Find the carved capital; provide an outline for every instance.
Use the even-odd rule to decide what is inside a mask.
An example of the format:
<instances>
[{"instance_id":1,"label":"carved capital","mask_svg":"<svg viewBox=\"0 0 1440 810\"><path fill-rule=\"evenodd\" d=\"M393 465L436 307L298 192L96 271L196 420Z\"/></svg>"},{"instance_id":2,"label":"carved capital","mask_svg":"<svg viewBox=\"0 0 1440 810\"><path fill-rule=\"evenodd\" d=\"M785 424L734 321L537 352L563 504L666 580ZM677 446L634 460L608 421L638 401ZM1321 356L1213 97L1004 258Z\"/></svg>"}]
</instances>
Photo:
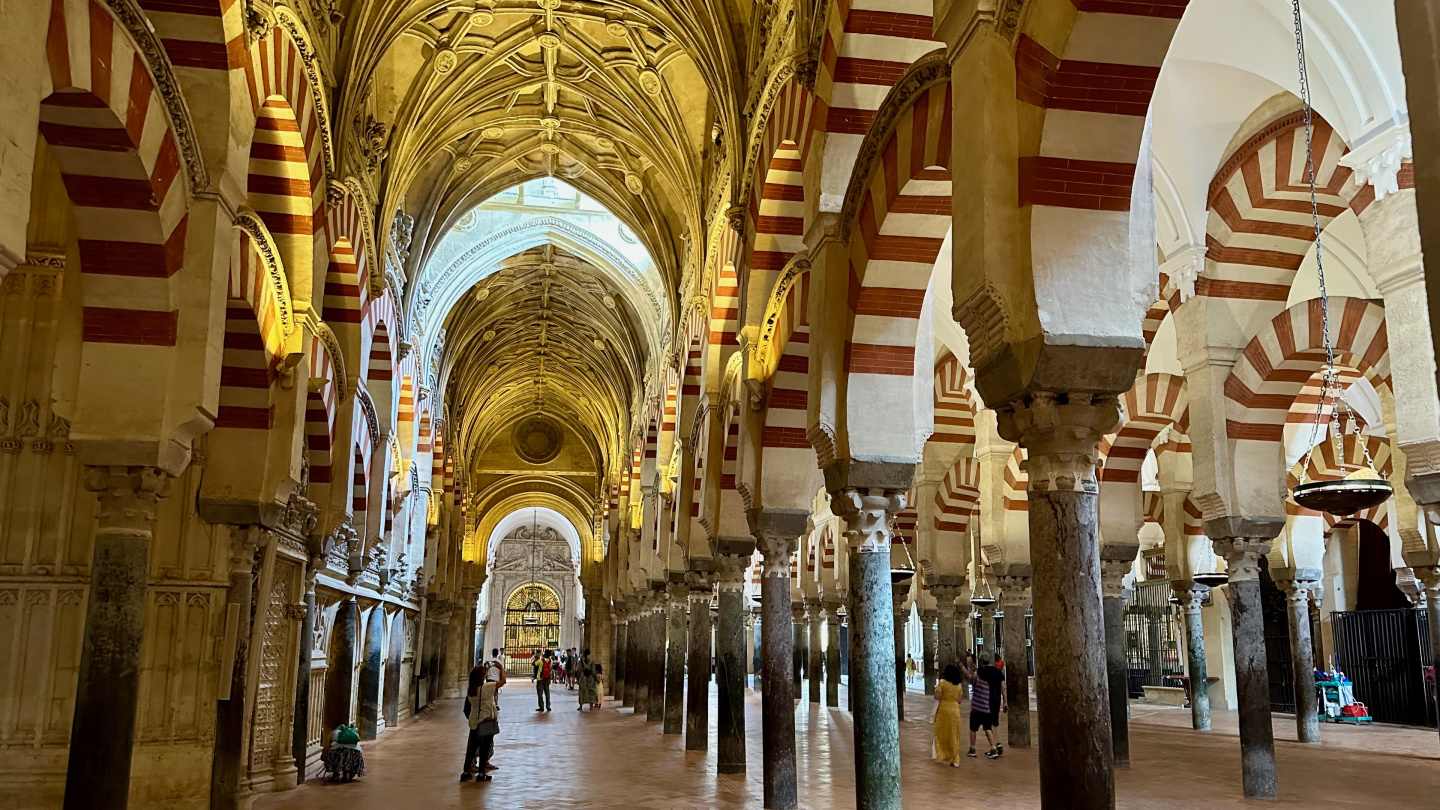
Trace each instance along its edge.
<instances>
[{"instance_id":1,"label":"carved capital","mask_svg":"<svg viewBox=\"0 0 1440 810\"><path fill-rule=\"evenodd\" d=\"M669 582L665 587L666 596L672 606L682 606L687 602L689 594L689 587L686 583Z\"/></svg>"},{"instance_id":2,"label":"carved capital","mask_svg":"<svg viewBox=\"0 0 1440 810\"><path fill-rule=\"evenodd\" d=\"M1107 598L1122 597L1124 593L1124 577L1133 571L1133 561L1127 561L1111 559L1101 559L1102 595Z\"/></svg>"},{"instance_id":3,"label":"carved capital","mask_svg":"<svg viewBox=\"0 0 1440 810\"><path fill-rule=\"evenodd\" d=\"M231 533L231 537L229 553L229 570L232 575L250 573L254 570L256 552L265 541L267 533L261 526L246 526L234 529Z\"/></svg>"},{"instance_id":4,"label":"carved capital","mask_svg":"<svg viewBox=\"0 0 1440 810\"><path fill-rule=\"evenodd\" d=\"M832 497L832 510L845 521L846 529L844 533L852 551L860 553L889 553L891 544L891 530L893 518L906 506L906 495L904 491L873 488L864 489L847 487Z\"/></svg>"},{"instance_id":5,"label":"carved capital","mask_svg":"<svg viewBox=\"0 0 1440 810\"><path fill-rule=\"evenodd\" d=\"M307 603L290 603L285 606L285 617L294 621L300 621L305 619L308 614L309 609Z\"/></svg>"},{"instance_id":6,"label":"carved capital","mask_svg":"<svg viewBox=\"0 0 1440 810\"><path fill-rule=\"evenodd\" d=\"M941 609L951 609L956 599L961 595L963 588L963 584L944 584L931 586L931 592Z\"/></svg>"},{"instance_id":7,"label":"carved capital","mask_svg":"<svg viewBox=\"0 0 1440 810\"><path fill-rule=\"evenodd\" d=\"M749 561L749 556L725 554L715 555L717 566L716 578L718 590L722 593L743 591L745 584L745 576Z\"/></svg>"},{"instance_id":8,"label":"carved capital","mask_svg":"<svg viewBox=\"0 0 1440 810\"><path fill-rule=\"evenodd\" d=\"M1202 608L1204 600L1211 590L1209 586L1196 583L1190 580L1172 580L1172 589L1182 608L1186 613L1198 613Z\"/></svg>"},{"instance_id":9,"label":"carved capital","mask_svg":"<svg viewBox=\"0 0 1440 810\"><path fill-rule=\"evenodd\" d=\"M1287 600L1292 606L1299 605L1307 605L1313 594L1317 596L1320 589L1320 584L1317 580L1295 579L1282 579L1274 581L1276 585L1286 596Z\"/></svg>"},{"instance_id":10,"label":"carved capital","mask_svg":"<svg viewBox=\"0 0 1440 810\"><path fill-rule=\"evenodd\" d=\"M1100 438L1114 428L1119 419L1119 401L1115 396L1080 393L1067 394L1041 391L1034 393L1019 401L1007 404L997 410L998 429L1004 439L1017 442L1027 450L1028 490L1033 491L1076 491L1099 492L1096 478L1097 450Z\"/></svg>"},{"instance_id":11,"label":"carved capital","mask_svg":"<svg viewBox=\"0 0 1440 810\"><path fill-rule=\"evenodd\" d=\"M151 535L156 507L160 499L169 496L173 486L173 479L164 471L156 467L137 466L133 467L89 467L85 468L84 483L86 489L97 494L99 505L96 515L98 521L97 534Z\"/></svg>"},{"instance_id":12,"label":"carved capital","mask_svg":"<svg viewBox=\"0 0 1440 810\"><path fill-rule=\"evenodd\" d=\"M713 585L713 581L710 575L705 572L687 571L685 575L685 581L690 590L690 598L694 599L702 596L708 601Z\"/></svg>"},{"instance_id":13,"label":"carved capital","mask_svg":"<svg viewBox=\"0 0 1440 810\"><path fill-rule=\"evenodd\" d=\"M1269 553L1272 546L1272 539L1228 538L1212 538L1215 552L1226 559L1228 576L1230 583L1259 580L1259 558Z\"/></svg>"},{"instance_id":14,"label":"carved capital","mask_svg":"<svg viewBox=\"0 0 1440 810\"><path fill-rule=\"evenodd\" d=\"M789 577L791 560L798 547L798 538L772 531L765 530L756 533L757 545L763 556L762 577Z\"/></svg>"},{"instance_id":15,"label":"carved capital","mask_svg":"<svg viewBox=\"0 0 1440 810\"><path fill-rule=\"evenodd\" d=\"M1031 601L1029 590L1031 577L1025 576L998 576L997 582L1001 590L1000 597L1000 604L1007 611L1012 608L1029 608Z\"/></svg>"}]
</instances>

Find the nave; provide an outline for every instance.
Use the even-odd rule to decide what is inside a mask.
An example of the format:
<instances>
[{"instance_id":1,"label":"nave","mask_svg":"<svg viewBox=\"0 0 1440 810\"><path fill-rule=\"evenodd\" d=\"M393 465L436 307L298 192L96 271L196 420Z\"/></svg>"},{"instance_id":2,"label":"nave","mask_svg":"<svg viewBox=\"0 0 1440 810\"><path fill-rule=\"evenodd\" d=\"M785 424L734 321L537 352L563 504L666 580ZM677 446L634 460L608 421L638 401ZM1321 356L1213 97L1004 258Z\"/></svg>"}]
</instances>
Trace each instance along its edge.
<instances>
[{"instance_id":1,"label":"nave","mask_svg":"<svg viewBox=\"0 0 1440 810\"><path fill-rule=\"evenodd\" d=\"M552 714L536 715L534 689L527 679L515 679L505 688L501 701L502 731L496 742L494 781L483 785L457 781L465 735L459 701L443 700L413 723L367 748L367 776L345 786L312 779L296 790L258 799L255 810L391 810L409 805L434 810L522 808L552 810L699 810L758 807L763 797L758 776L716 774L716 752L686 752L681 740L613 702L597 713L575 711L574 693L556 689ZM1412 770L1430 755L1431 735L1419 729L1385 728L1378 751L1374 736L1357 729L1337 729L1322 748L1296 743L1292 724L1275 719L1279 773L1291 790L1274 806L1374 810L1374 785L1386 785L1385 798L1400 807L1426 807L1438 785L1415 781ZM1216 712L1214 735L1187 734L1188 712L1172 707L1149 709L1138 705L1132 720L1133 768L1117 773L1118 810L1225 810L1247 806L1229 776L1238 765L1234 713ZM1009 749L999 760L965 759L958 770L930 761L933 703L917 688L906 694L914 715L901 725L902 776L906 807L960 810L1007 810L1039 807L1035 749ZM800 807L809 810L854 809L852 726L847 713L802 702L796 705L797 761ZM747 692L747 746L756 752L761 746L759 694Z\"/></svg>"}]
</instances>

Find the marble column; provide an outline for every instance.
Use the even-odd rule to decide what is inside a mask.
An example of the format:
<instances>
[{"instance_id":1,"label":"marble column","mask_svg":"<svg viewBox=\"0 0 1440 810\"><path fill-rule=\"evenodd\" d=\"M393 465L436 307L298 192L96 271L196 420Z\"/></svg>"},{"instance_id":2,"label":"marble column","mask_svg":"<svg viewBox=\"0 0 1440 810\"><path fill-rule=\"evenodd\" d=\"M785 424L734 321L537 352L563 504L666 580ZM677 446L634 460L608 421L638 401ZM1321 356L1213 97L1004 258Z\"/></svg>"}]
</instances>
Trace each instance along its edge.
<instances>
[{"instance_id":1,"label":"marble column","mask_svg":"<svg viewBox=\"0 0 1440 810\"><path fill-rule=\"evenodd\" d=\"M1227 587L1231 609L1235 675L1237 684L1243 789L1246 798L1275 798L1277 791L1273 734L1259 574L1259 558L1270 552L1271 540L1283 525L1283 519L1222 519L1206 521L1206 534L1212 538L1216 552L1227 559L1229 580ZM1251 527L1251 523L1274 524Z\"/></svg>"},{"instance_id":2,"label":"marble column","mask_svg":"<svg viewBox=\"0 0 1440 810\"><path fill-rule=\"evenodd\" d=\"M127 806L137 718L145 620L149 598L149 555L157 502L169 494L173 482L167 473L154 467L86 467L84 477L85 488L97 494L92 564L70 739L80 744L70 745L63 803L65 810L122 810Z\"/></svg>"},{"instance_id":3,"label":"marble column","mask_svg":"<svg viewBox=\"0 0 1440 810\"><path fill-rule=\"evenodd\" d=\"M1416 575L1424 587L1432 657L1431 663L1436 673L1440 673L1440 566L1426 566L1414 568Z\"/></svg>"},{"instance_id":4,"label":"marble column","mask_svg":"<svg viewBox=\"0 0 1440 810\"><path fill-rule=\"evenodd\" d=\"M1132 562L1106 559L1101 561L1102 597L1104 620L1105 652L1111 737L1115 768L1127 770L1130 766L1128 727L1129 707L1128 665L1124 622L1126 597L1123 580L1124 576L1132 570Z\"/></svg>"},{"instance_id":5,"label":"marble column","mask_svg":"<svg viewBox=\"0 0 1440 810\"><path fill-rule=\"evenodd\" d=\"M310 686L317 614L317 597L315 587L317 573L325 565L323 557L314 557L307 568L304 577L305 591L297 651L297 670L292 731L292 753L297 770L297 783L305 782L308 760Z\"/></svg>"},{"instance_id":6,"label":"marble column","mask_svg":"<svg viewBox=\"0 0 1440 810\"><path fill-rule=\"evenodd\" d=\"M857 810L903 810L900 774L899 719L894 680L894 626L892 586L890 573L891 527L894 516L905 507L904 493L892 490L847 488L834 495L831 506L846 524L845 534L849 545L853 613L850 617L851 679Z\"/></svg>"},{"instance_id":7,"label":"marble column","mask_svg":"<svg viewBox=\"0 0 1440 810\"><path fill-rule=\"evenodd\" d=\"M686 750L708 750L708 707L712 657L712 620L710 607L713 589L710 579L703 574L691 572L686 575L689 592L688 661L688 690L686 696L686 714L685 718Z\"/></svg>"},{"instance_id":8,"label":"marble column","mask_svg":"<svg viewBox=\"0 0 1440 810\"><path fill-rule=\"evenodd\" d=\"M958 661L962 651L957 645L956 610L955 601L962 586L955 584L937 584L932 586L931 592L937 602L936 667L942 675L946 667Z\"/></svg>"},{"instance_id":9,"label":"marble column","mask_svg":"<svg viewBox=\"0 0 1440 810\"><path fill-rule=\"evenodd\" d=\"M663 722L665 714L665 692L667 684L666 669L667 640L668 632L667 606L668 602L664 584L657 580L651 582L653 597L650 620L650 635L648 672L649 678L648 701L646 714L648 722Z\"/></svg>"},{"instance_id":10,"label":"marble column","mask_svg":"<svg viewBox=\"0 0 1440 810\"><path fill-rule=\"evenodd\" d=\"M999 433L1008 440L1017 441L1027 450L1029 530L1031 549L1034 644L1040 677L1036 682L1041 807L1075 810L1111 810L1115 806L1114 763L1107 696L1098 527L1097 447L1101 437L1118 423L1119 406L1116 397L1077 393L1059 394L1039 391L997 409Z\"/></svg>"},{"instance_id":11,"label":"marble column","mask_svg":"<svg viewBox=\"0 0 1440 810\"><path fill-rule=\"evenodd\" d=\"M838 601L824 601L822 605L826 626L826 646L825 679L826 707L839 708L839 690L841 679L841 668L840 640L841 622L839 611L842 603Z\"/></svg>"},{"instance_id":12,"label":"marble column","mask_svg":"<svg viewBox=\"0 0 1440 810\"><path fill-rule=\"evenodd\" d=\"M616 650L614 660L614 670L611 674L611 687L613 696L621 700L623 706L634 705L628 681L628 667L630 659L629 634L631 620L629 607L620 602L616 607L618 620L616 624Z\"/></svg>"},{"instance_id":13,"label":"marble column","mask_svg":"<svg viewBox=\"0 0 1440 810\"><path fill-rule=\"evenodd\" d=\"M1000 576L1001 602L1004 612L1004 647L1006 695L1008 704L1007 731L1009 745L1014 748L1028 748L1031 743L1030 727L1029 668L1025 624L1025 614L1030 607L1029 576L1014 574ZM1010 568L1019 568L1017 564L1011 564Z\"/></svg>"},{"instance_id":14,"label":"marble column","mask_svg":"<svg viewBox=\"0 0 1440 810\"><path fill-rule=\"evenodd\" d=\"M717 734L717 772L724 774L743 774L746 769L745 730L745 681L747 653L745 649L745 625L746 609L744 602L745 575L749 560L749 553L717 555L717 582L719 606L716 631Z\"/></svg>"},{"instance_id":15,"label":"marble column","mask_svg":"<svg viewBox=\"0 0 1440 810\"><path fill-rule=\"evenodd\" d=\"M921 611L923 668L925 694L934 695L938 673L937 668L937 623L939 612L933 609Z\"/></svg>"},{"instance_id":16,"label":"marble column","mask_svg":"<svg viewBox=\"0 0 1440 810\"><path fill-rule=\"evenodd\" d=\"M684 688L687 648L687 624L689 604L689 590L687 584L671 582L667 586L668 608L668 643L666 655L666 675L663 734L680 734L684 727L685 717ZM708 605L705 610L708 614Z\"/></svg>"},{"instance_id":17,"label":"marble column","mask_svg":"<svg viewBox=\"0 0 1440 810\"><path fill-rule=\"evenodd\" d=\"M231 643L221 651L223 684L216 705L214 749L211 773L211 809L216 810L231 810L239 807L251 796L245 776L246 704L252 605L257 565L256 552L265 540L265 531L259 527L232 528L229 552L229 584L226 594L226 618L225 639Z\"/></svg>"},{"instance_id":18,"label":"marble column","mask_svg":"<svg viewBox=\"0 0 1440 810\"><path fill-rule=\"evenodd\" d=\"M638 595L633 598L632 617L628 653L626 690L623 706L632 707L635 714L643 714L648 706L645 695L648 687L644 656L647 640L648 597Z\"/></svg>"},{"instance_id":19,"label":"marble column","mask_svg":"<svg viewBox=\"0 0 1440 810\"><path fill-rule=\"evenodd\" d=\"M1205 652L1202 607L1203 601L1210 587L1188 580L1172 580L1172 587L1179 601L1184 615L1187 664L1191 695L1192 728L1196 730L1209 731L1211 726L1207 665Z\"/></svg>"},{"instance_id":20,"label":"marble column","mask_svg":"<svg viewBox=\"0 0 1440 810\"><path fill-rule=\"evenodd\" d=\"M804 607L802 602L791 602L792 652L792 694L798 694L803 684L805 669L808 664L808 633L806 629Z\"/></svg>"},{"instance_id":21,"label":"marble column","mask_svg":"<svg viewBox=\"0 0 1440 810\"><path fill-rule=\"evenodd\" d=\"M997 648L996 641L996 622L995 615L998 609L994 603L989 605L980 605L976 609L980 616L980 632L983 643L981 648L981 652L988 654L993 662L996 657Z\"/></svg>"},{"instance_id":22,"label":"marble column","mask_svg":"<svg viewBox=\"0 0 1440 810\"><path fill-rule=\"evenodd\" d=\"M746 656L745 660L746 664L747 687L758 691L760 687L760 662L759 606L748 606L744 615L744 640Z\"/></svg>"},{"instance_id":23,"label":"marble column","mask_svg":"<svg viewBox=\"0 0 1440 810\"><path fill-rule=\"evenodd\" d=\"M824 669L824 656L822 630L822 608L820 600L814 597L810 597L805 600L805 615L808 638L808 662L807 666L809 702L817 705L821 703L823 673Z\"/></svg>"},{"instance_id":24,"label":"marble column","mask_svg":"<svg viewBox=\"0 0 1440 810\"><path fill-rule=\"evenodd\" d=\"M1296 711L1297 739L1302 742L1317 744L1321 742L1314 674L1314 657L1309 606L1311 593L1320 589L1317 579L1295 579L1276 581L1287 597Z\"/></svg>"},{"instance_id":25,"label":"marble column","mask_svg":"<svg viewBox=\"0 0 1440 810\"><path fill-rule=\"evenodd\" d=\"M762 529L755 534L763 557L761 577L762 693L762 753L764 807L786 809L798 807L795 747L795 722L792 696L798 674L797 657L793 648L793 609L790 599L790 564L798 544L798 532L793 535L777 530Z\"/></svg>"},{"instance_id":26,"label":"marble column","mask_svg":"<svg viewBox=\"0 0 1440 810\"><path fill-rule=\"evenodd\" d=\"M972 604L963 591L955 603L954 621L955 641L955 648L958 656L962 657L971 652L973 647L972 618L974 611Z\"/></svg>"},{"instance_id":27,"label":"marble column","mask_svg":"<svg viewBox=\"0 0 1440 810\"><path fill-rule=\"evenodd\" d=\"M324 715L324 728L331 730L341 724L350 724L354 720L351 703L354 684L354 671L355 649L359 632L359 605L352 596L339 602L331 634L331 642L327 660L328 664ZM437 641L435 655L437 662L443 649L443 641ZM322 733L322 741L328 745L328 738ZM441 625L433 623L438 635Z\"/></svg>"},{"instance_id":28,"label":"marble column","mask_svg":"<svg viewBox=\"0 0 1440 810\"><path fill-rule=\"evenodd\" d=\"M908 617L908 607L906 601L911 585L911 578L899 583L892 583L893 631L893 663L895 675L897 718L901 721L906 719L905 708L906 680L905 664L906 652L905 634Z\"/></svg>"}]
</instances>

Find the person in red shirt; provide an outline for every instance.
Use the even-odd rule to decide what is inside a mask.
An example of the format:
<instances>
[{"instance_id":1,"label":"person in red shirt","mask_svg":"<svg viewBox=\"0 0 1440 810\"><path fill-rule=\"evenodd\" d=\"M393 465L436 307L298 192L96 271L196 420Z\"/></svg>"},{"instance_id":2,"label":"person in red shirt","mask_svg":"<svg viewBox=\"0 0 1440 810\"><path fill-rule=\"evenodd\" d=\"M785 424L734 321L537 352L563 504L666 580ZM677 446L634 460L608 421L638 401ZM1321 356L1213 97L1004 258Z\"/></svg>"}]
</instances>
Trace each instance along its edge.
<instances>
[{"instance_id":1,"label":"person in red shirt","mask_svg":"<svg viewBox=\"0 0 1440 810\"><path fill-rule=\"evenodd\" d=\"M552 655L551 651L546 650L540 660L539 665L538 677L536 681L537 700L539 704L536 710L538 712L547 712L551 711L550 690L550 685L554 673Z\"/></svg>"}]
</instances>

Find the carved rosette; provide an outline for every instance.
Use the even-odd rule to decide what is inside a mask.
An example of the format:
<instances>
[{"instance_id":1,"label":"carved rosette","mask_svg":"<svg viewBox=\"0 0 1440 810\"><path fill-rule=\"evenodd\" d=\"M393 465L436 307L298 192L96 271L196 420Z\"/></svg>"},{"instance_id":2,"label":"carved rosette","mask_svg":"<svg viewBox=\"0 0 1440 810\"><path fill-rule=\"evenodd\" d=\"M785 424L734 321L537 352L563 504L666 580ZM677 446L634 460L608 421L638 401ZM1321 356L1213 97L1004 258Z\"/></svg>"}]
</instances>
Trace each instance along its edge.
<instances>
[{"instance_id":1,"label":"carved rosette","mask_svg":"<svg viewBox=\"0 0 1440 810\"><path fill-rule=\"evenodd\" d=\"M135 467L86 467L84 483L86 489L97 494L99 505L96 515L98 521L97 534L143 535L151 536L157 502L170 494L174 481L166 472L155 467L139 466Z\"/></svg>"},{"instance_id":2,"label":"carved rosette","mask_svg":"<svg viewBox=\"0 0 1440 810\"><path fill-rule=\"evenodd\" d=\"M852 551L860 553L889 553L891 545L891 529L893 518L906 506L906 492L898 490L845 488L832 499L832 510L845 521L846 529L844 533Z\"/></svg>"},{"instance_id":3,"label":"carved rosette","mask_svg":"<svg viewBox=\"0 0 1440 810\"><path fill-rule=\"evenodd\" d=\"M1098 494L1097 470L1099 440L1119 423L1119 402L1116 396L1073 393L1036 392L1022 400L997 408L998 428L1002 438L1019 443L1028 453L1026 468L1029 477L1028 490L1032 492L1063 491L1081 491Z\"/></svg>"},{"instance_id":4,"label":"carved rosette","mask_svg":"<svg viewBox=\"0 0 1440 810\"><path fill-rule=\"evenodd\" d=\"M1226 559L1228 576L1231 583L1246 581L1256 581L1259 577L1259 557L1269 554L1273 542L1269 539L1229 538L1212 538L1215 552Z\"/></svg>"}]
</instances>

